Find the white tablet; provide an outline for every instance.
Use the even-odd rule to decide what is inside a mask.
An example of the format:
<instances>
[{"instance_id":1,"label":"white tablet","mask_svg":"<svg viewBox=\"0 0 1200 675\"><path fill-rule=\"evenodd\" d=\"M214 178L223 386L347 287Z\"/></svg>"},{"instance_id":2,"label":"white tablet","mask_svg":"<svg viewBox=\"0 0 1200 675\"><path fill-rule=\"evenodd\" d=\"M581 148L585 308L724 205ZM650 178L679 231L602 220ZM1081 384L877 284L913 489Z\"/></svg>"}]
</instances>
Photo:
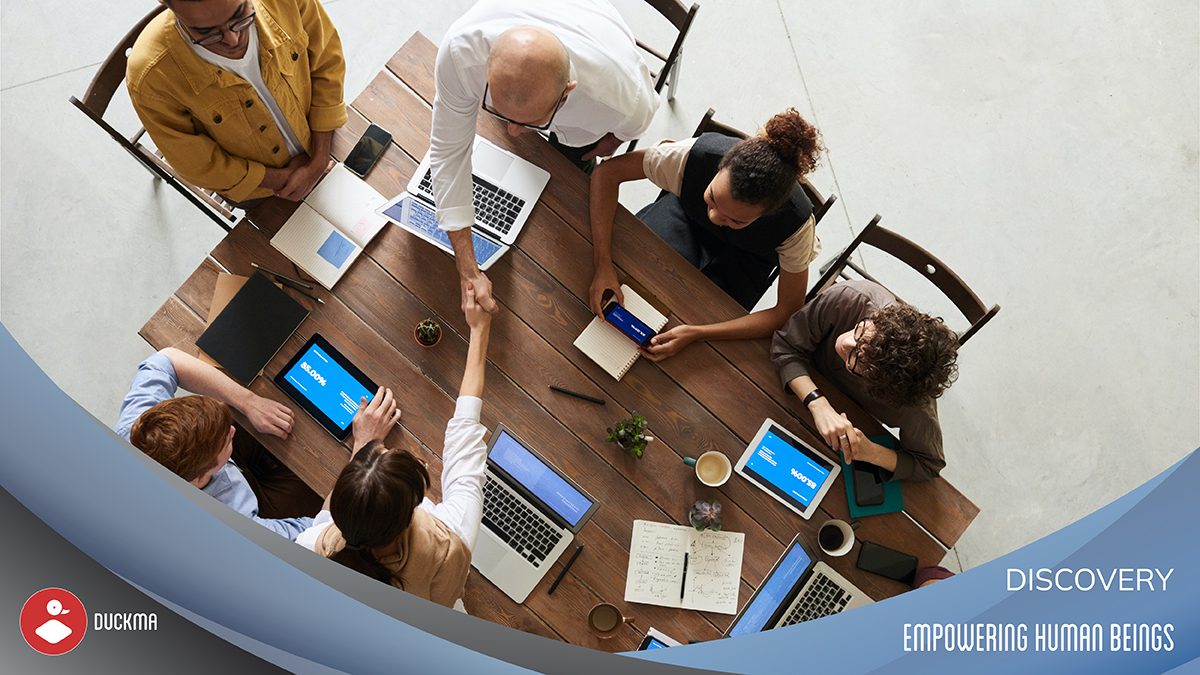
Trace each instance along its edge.
<instances>
[{"instance_id":1,"label":"white tablet","mask_svg":"<svg viewBox=\"0 0 1200 675\"><path fill-rule=\"evenodd\" d=\"M403 192L379 208L376 212L453 256L454 252L447 233L438 227L435 208L424 200L409 193ZM479 228L472 228L472 235L476 260L480 270L486 270L511 248L480 232Z\"/></svg>"},{"instance_id":2,"label":"white tablet","mask_svg":"<svg viewBox=\"0 0 1200 675\"><path fill-rule=\"evenodd\" d=\"M831 460L770 419L766 419L735 467L736 472L806 519L811 517L841 471L840 463Z\"/></svg>"}]
</instances>

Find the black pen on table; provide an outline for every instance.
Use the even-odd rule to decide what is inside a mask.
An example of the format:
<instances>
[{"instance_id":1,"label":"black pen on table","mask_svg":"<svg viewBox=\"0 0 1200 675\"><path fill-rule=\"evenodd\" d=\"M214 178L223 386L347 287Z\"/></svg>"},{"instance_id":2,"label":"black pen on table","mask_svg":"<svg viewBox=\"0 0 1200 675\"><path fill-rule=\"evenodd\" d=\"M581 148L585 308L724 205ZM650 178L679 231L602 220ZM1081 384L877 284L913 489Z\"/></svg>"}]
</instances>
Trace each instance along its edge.
<instances>
[{"instance_id":1,"label":"black pen on table","mask_svg":"<svg viewBox=\"0 0 1200 675\"><path fill-rule=\"evenodd\" d=\"M301 281L284 275L264 267L257 263L251 262L250 264L257 269L274 276L284 282L289 282L300 288L312 290L314 286Z\"/></svg>"},{"instance_id":2,"label":"black pen on table","mask_svg":"<svg viewBox=\"0 0 1200 675\"><path fill-rule=\"evenodd\" d=\"M299 293L315 300L321 304L325 304L323 300L315 295L300 288L294 283L283 278L277 278L277 280L285 286L289 287Z\"/></svg>"},{"instance_id":3,"label":"black pen on table","mask_svg":"<svg viewBox=\"0 0 1200 675\"><path fill-rule=\"evenodd\" d=\"M548 595L554 592L583 549L584 545L580 544L566 564L548 591Z\"/></svg>"},{"instance_id":4,"label":"black pen on table","mask_svg":"<svg viewBox=\"0 0 1200 675\"><path fill-rule=\"evenodd\" d=\"M578 398L603 405L607 404L605 400L582 394L553 385L549 385L549 389L562 393Z\"/></svg>"},{"instance_id":5,"label":"black pen on table","mask_svg":"<svg viewBox=\"0 0 1200 675\"><path fill-rule=\"evenodd\" d=\"M688 563L688 553L685 552L683 564L683 573L681 581L681 585L680 600L682 601L685 595L686 582L686 578Z\"/></svg>"}]
</instances>

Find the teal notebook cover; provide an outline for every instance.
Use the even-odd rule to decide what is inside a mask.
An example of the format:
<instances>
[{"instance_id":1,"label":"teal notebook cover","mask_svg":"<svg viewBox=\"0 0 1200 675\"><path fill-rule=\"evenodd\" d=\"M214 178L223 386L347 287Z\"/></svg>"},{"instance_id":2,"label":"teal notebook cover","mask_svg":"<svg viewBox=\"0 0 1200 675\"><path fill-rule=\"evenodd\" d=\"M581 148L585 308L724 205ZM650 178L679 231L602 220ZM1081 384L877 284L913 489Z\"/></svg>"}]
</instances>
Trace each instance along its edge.
<instances>
[{"instance_id":1,"label":"teal notebook cover","mask_svg":"<svg viewBox=\"0 0 1200 675\"><path fill-rule=\"evenodd\" d=\"M846 488L850 517L855 518L901 511L904 509L904 504L900 481L891 481L884 483L885 500L882 505L862 507L857 504L855 499L853 473L852 468L839 453L842 469L842 474ZM889 433L881 436L868 437L872 441L890 449L895 449L895 440Z\"/></svg>"}]
</instances>

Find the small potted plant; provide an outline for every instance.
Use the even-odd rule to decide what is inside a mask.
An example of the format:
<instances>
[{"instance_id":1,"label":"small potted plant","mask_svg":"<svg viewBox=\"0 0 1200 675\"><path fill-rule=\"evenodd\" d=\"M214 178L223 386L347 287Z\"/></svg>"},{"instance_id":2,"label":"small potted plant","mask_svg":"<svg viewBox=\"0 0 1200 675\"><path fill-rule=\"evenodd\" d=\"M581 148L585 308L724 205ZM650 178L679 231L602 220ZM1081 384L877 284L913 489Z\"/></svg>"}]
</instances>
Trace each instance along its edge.
<instances>
[{"instance_id":1,"label":"small potted plant","mask_svg":"<svg viewBox=\"0 0 1200 675\"><path fill-rule=\"evenodd\" d=\"M717 499L707 501L701 500L696 502L691 508L689 514L689 519L692 525L699 531L709 529L715 531L720 531L722 526L722 505Z\"/></svg>"},{"instance_id":2,"label":"small potted plant","mask_svg":"<svg viewBox=\"0 0 1200 675\"><path fill-rule=\"evenodd\" d=\"M646 434L647 423L645 417L633 410L631 417L616 423L615 428L606 429L608 435L605 441L616 443L622 447L630 454L640 459L648 442L653 440L653 437Z\"/></svg>"},{"instance_id":3,"label":"small potted plant","mask_svg":"<svg viewBox=\"0 0 1200 675\"><path fill-rule=\"evenodd\" d=\"M414 337L417 342L424 347L434 347L440 340L442 332L439 324L430 319L425 319L414 327Z\"/></svg>"}]
</instances>

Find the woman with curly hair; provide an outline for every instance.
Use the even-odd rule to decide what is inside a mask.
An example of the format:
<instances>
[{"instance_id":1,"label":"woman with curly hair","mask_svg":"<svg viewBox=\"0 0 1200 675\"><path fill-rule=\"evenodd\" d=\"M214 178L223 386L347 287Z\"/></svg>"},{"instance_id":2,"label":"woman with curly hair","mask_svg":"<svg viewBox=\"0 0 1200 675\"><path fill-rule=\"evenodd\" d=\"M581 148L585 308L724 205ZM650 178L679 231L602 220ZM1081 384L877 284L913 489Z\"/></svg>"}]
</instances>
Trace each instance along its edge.
<instances>
[{"instance_id":1,"label":"woman with curly hair","mask_svg":"<svg viewBox=\"0 0 1200 675\"><path fill-rule=\"evenodd\" d=\"M696 340L761 338L768 336L804 305L809 265L820 253L811 203L797 181L816 168L822 148L819 131L806 121L792 108L771 118L758 135L742 140L711 132L682 142L668 141L603 162L591 175L590 216L594 250L594 278L589 292L591 308L598 314L609 291L623 302L611 255L611 235L620 183L647 178L664 191L659 198L636 214L657 234L749 312L770 286L772 272L779 267L779 295L775 307L718 324L677 326L655 337L647 351L648 358L661 361Z\"/></svg>"},{"instance_id":2,"label":"woman with curly hair","mask_svg":"<svg viewBox=\"0 0 1200 675\"><path fill-rule=\"evenodd\" d=\"M897 299L881 285L868 281L850 281L834 284L796 314L774 336L771 355L785 388L795 393L812 414L819 433L833 449L843 451L847 461L865 461L884 469L884 479L930 480L946 466L935 400L957 379L957 335L940 319L924 314ZM870 441L830 404L809 376L814 368L883 424L900 429L900 438L895 451Z\"/></svg>"}]
</instances>

